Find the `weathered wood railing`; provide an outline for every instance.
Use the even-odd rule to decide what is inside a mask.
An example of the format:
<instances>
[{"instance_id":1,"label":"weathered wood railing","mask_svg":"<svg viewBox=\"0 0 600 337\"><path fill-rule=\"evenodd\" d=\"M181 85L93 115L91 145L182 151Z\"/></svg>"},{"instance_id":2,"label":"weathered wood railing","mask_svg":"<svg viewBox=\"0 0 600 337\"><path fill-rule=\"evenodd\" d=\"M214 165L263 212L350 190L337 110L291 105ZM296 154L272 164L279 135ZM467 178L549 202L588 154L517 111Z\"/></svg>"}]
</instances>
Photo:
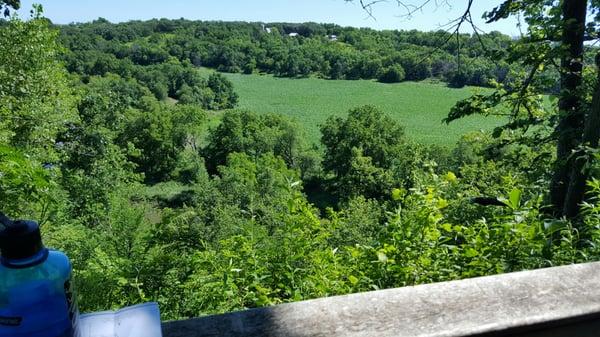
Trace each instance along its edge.
<instances>
[{"instance_id":1,"label":"weathered wood railing","mask_svg":"<svg viewBox=\"0 0 600 337\"><path fill-rule=\"evenodd\" d=\"M184 321L168 322L163 325L163 337L248 336L298 337L337 336L416 336L427 337L490 336L583 337L600 336L600 262L551 268L470 279L325 298Z\"/></svg>"}]
</instances>

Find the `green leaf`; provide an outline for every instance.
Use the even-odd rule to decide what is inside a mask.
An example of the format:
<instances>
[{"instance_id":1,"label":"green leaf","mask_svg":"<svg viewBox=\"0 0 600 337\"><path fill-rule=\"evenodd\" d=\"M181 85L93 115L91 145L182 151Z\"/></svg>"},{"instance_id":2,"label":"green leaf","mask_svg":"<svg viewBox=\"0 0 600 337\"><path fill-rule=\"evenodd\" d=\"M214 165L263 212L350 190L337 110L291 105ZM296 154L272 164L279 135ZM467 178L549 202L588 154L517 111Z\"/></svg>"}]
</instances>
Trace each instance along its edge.
<instances>
[{"instance_id":1,"label":"green leaf","mask_svg":"<svg viewBox=\"0 0 600 337\"><path fill-rule=\"evenodd\" d=\"M465 256L469 258L475 257L479 255L479 252L472 248L467 248L465 252Z\"/></svg>"},{"instance_id":2,"label":"green leaf","mask_svg":"<svg viewBox=\"0 0 600 337\"><path fill-rule=\"evenodd\" d=\"M453 172L449 171L443 176L444 180L445 180L450 183L453 183L457 182L457 178L455 174Z\"/></svg>"},{"instance_id":3,"label":"green leaf","mask_svg":"<svg viewBox=\"0 0 600 337\"><path fill-rule=\"evenodd\" d=\"M517 209L519 207L521 198L522 192L520 189L514 188L510 193L509 197L509 201L513 209Z\"/></svg>"},{"instance_id":4,"label":"green leaf","mask_svg":"<svg viewBox=\"0 0 600 337\"><path fill-rule=\"evenodd\" d=\"M550 220L552 221L548 221L544 222L544 228L545 232L549 235L551 235L562 230L566 228L568 224L566 221L562 220Z\"/></svg>"},{"instance_id":5,"label":"green leaf","mask_svg":"<svg viewBox=\"0 0 600 337\"><path fill-rule=\"evenodd\" d=\"M406 191L402 189L396 188L395 187L392 191L392 199L396 201L401 200L406 193Z\"/></svg>"},{"instance_id":6,"label":"green leaf","mask_svg":"<svg viewBox=\"0 0 600 337\"><path fill-rule=\"evenodd\" d=\"M509 193L509 197L508 199L504 198L498 198L498 201L499 200L512 209L515 210L519 208L522 194L521 190L516 188L512 188L514 189Z\"/></svg>"},{"instance_id":7,"label":"green leaf","mask_svg":"<svg viewBox=\"0 0 600 337\"><path fill-rule=\"evenodd\" d=\"M441 198L439 199L438 200L436 206L438 209L442 209L446 208L449 204L445 199Z\"/></svg>"},{"instance_id":8,"label":"green leaf","mask_svg":"<svg viewBox=\"0 0 600 337\"><path fill-rule=\"evenodd\" d=\"M388 258L386 254L382 252L378 252L377 255L378 257L378 261L382 263L386 263L388 260Z\"/></svg>"}]
</instances>

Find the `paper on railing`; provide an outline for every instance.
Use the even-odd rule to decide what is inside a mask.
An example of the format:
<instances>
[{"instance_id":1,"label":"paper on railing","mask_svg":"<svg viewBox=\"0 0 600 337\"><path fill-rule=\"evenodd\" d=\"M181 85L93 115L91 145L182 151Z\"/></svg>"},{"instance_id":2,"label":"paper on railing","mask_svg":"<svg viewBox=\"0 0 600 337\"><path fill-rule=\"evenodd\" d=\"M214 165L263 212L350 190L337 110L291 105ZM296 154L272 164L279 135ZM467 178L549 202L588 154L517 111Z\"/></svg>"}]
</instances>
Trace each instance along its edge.
<instances>
[{"instance_id":1,"label":"paper on railing","mask_svg":"<svg viewBox=\"0 0 600 337\"><path fill-rule=\"evenodd\" d=\"M162 337L160 315L157 303L146 303L121 309L117 311L108 311L81 315L79 319L79 329L80 337Z\"/></svg>"}]
</instances>

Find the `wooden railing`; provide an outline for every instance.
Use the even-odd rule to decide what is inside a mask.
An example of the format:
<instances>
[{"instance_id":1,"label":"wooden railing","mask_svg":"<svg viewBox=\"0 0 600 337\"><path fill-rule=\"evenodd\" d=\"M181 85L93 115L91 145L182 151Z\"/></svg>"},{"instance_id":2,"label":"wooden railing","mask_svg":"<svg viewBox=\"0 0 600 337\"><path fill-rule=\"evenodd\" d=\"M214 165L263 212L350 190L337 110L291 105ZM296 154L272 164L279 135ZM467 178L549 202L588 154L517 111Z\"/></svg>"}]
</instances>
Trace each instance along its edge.
<instances>
[{"instance_id":1,"label":"wooden railing","mask_svg":"<svg viewBox=\"0 0 600 337\"><path fill-rule=\"evenodd\" d=\"M163 323L163 337L241 336L305 337L338 336L409 336L432 337L486 336L585 337L600 336L600 262L551 268L455 281L392 289L325 298L181 321Z\"/></svg>"}]
</instances>

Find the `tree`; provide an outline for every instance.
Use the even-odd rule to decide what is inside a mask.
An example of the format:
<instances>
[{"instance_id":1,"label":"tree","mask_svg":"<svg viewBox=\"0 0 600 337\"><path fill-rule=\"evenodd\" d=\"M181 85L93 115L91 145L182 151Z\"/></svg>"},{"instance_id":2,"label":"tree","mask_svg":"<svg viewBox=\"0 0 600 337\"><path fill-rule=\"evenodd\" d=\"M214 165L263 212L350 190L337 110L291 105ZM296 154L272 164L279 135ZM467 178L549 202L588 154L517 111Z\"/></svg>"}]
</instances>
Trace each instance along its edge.
<instances>
[{"instance_id":1,"label":"tree","mask_svg":"<svg viewBox=\"0 0 600 337\"><path fill-rule=\"evenodd\" d=\"M359 195L371 198L380 198L389 196L390 190L396 186L411 185L412 167L411 163L419 161L415 153L408 155L407 149L412 147L404 140L404 129L388 116L373 106L364 106L349 111L347 118L335 117L330 117L321 128L322 136L321 141L325 148L325 152L322 165L325 172L333 175L332 183L334 192L344 200Z\"/></svg>"},{"instance_id":2,"label":"tree","mask_svg":"<svg viewBox=\"0 0 600 337\"><path fill-rule=\"evenodd\" d=\"M298 172L288 168L284 161L270 153L263 154L255 158L243 153L233 153L228 156L226 165L219 167L220 177L217 181L217 185L224 198L244 211L248 212L250 217L258 216L263 217L266 222L271 222L285 214L289 203L293 198L295 189L300 189Z\"/></svg>"},{"instance_id":3,"label":"tree","mask_svg":"<svg viewBox=\"0 0 600 337\"><path fill-rule=\"evenodd\" d=\"M244 153L252 158L256 158L268 153L272 153L276 156L281 157L290 168L301 168L306 149L299 132L297 124L280 115L261 115L248 111L227 111L223 116L220 124L216 128L209 130L208 143L203 150L207 168L210 173L216 173L218 166L224 165L230 153Z\"/></svg>"},{"instance_id":4,"label":"tree","mask_svg":"<svg viewBox=\"0 0 600 337\"><path fill-rule=\"evenodd\" d=\"M405 75L404 70L400 65L393 65L382 70L378 77L378 81L385 83L395 83L400 82L404 79Z\"/></svg>"},{"instance_id":5,"label":"tree","mask_svg":"<svg viewBox=\"0 0 600 337\"><path fill-rule=\"evenodd\" d=\"M45 207L48 199L48 191L51 186L50 172L46 170L38 163L34 161L17 149L0 143L0 175L3 177L0 180L0 202L2 211L15 217L30 217L37 216L40 221L47 220L43 217L44 213L39 210Z\"/></svg>"},{"instance_id":6,"label":"tree","mask_svg":"<svg viewBox=\"0 0 600 337\"><path fill-rule=\"evenodd\" d=\"M73 100L68 85L66 72L57 59L60 49L57 40L57 31L50 28L48 21L41 16L41 7L34 7L30 21L22 21L16 17L11 17L7 25L0 27L0 141L25 150L39 160L50 162L56 134L65 126L66 122L74 118Z\"/></svg>"},{"instance_id":7,"label":"tree","mask_svg":"<svg viewBox=\"0 0 600 337\"><path fill-rule=\"evenodd\" d=\"M378 109L372 106L363 106L349 111L347 118L335 117L330 117L321 128L322 136L321 141L325 148L323 165L325 170L339 176L345 175L351 168L354 149L362 149L362 155L370 157L374 165L378 167L389 168L395 158L404 139L404 129L388 116Z\"/></svg>"},{"instance_id":8,"label":"tree","mask_svg":"<svg viewBox=\"0 0 600 337\"><path fill-rule=\"evenodd\" d=\"M450 78L448 84L450 87L457 88L462 88L466 85L468 80L467 77L464 72L460 72L456 71L458 72L453 72L450 76Z\"/></svg>"},{"instance_id":9,"label":"tree","mask_svg":"<svg viewBox=\"0 0 600 337\"><path fill-rule=\"evenodd\" d=\"M345 199L357 196L362 196L369 199L373 198L378 199L389 195L390 191L396 187L391 171L381 167L375 166L372 162L372 158L364 155L362 149L354 147L351 152L351 157L349 158L350 166L346 174L340 176L337 182L337 193Z\"/></svg>"},{"instance_id":10,"label":"tree","mask_svg":"<svg viewBox=\"0 0 600 337\"><path fill-rule=\"evenodd\" d=\"M20 0L0 0L0 10L3 10L3 14L6 18L10 15L10 8L17 10L20 8Z\"/></svg>"},{"instance_id":11,"label":"tree","mask_svg":"<svg viewBox=\"0 0 600 337\"><path fill-rule=\"evenodd\" d=\"M184 97L187 103L211 94L202 95L203 84L186 79L185 84L198 95L191 94L180 79L172 80L182 74L182 69L195 71L192 66L207 66L221 71L250 73L257 71L290 77L315 75L335 79L377 79L383 67L403 66L407 79L419 80L432 76L446 78L454 63L438 61L452 59L452 53L459 52L469 58L462 64L470 64L474 59L484 64L485 56L478 42L480 40L495 46L512 44L510 37L498 33L482 34L478 37L461 34L457 40L443 41L452 35L445 32L391 31L379 31L324 24L311 24L310 28L295 24L277 24L263 28L259 23L225 22L216 23L180 20L152 20L145 22L110 23L102 18L91 23L61 26L62 33L61 40L70 50L64 57L69 69L83 75L104 75L107 71L116 73L123 77L134 77L147 86L160 98L165 94L162 78L168 78L169 97L180 99L176 92L185 91ZM291 32L297 32L304 37L300 39L291 39L286 35ZM431 64L421 56L436 51ZM170 30L178 26L176 33Z\"/></svg>"},{"instance_id":12,"label":"tree","mask_svg":"<svg viewBox=\"0 0 600 337\"><path fill-rule=\"evenodd\" d=\"M76 119L73 112L74 99L67 83L66 72L57 59L60 48L56 41L57 33L41 15L41 7L35 6L30 20L24 22L15 16L10 17L0 28L0 207L13 216L37 218L40 222L46 221L49 214L50 195L55 191L55 168L58 160L56 136L71 121ZM0 1L0 10L4 5L17 9L20 1Z\"/></svg>"},{"instance_id":13,"label":"tree","mask_svg":"<svg viewBox=\"0 0 600 337\"><path fill-rule=\"evenodd\" d=\"M577 0L547 1L541 0L521 1L505 0L484 15L488 22L495 22L511 16L522 16L528 24L526 35L509 49L488 50L488 57L505 58L510 62L520 62L526 70L518 79L518 83L499 84L496 91L489 95L477 95L458 103L448 116L447 122L475 113L489 114L493 108L510 107L509 123L495 132L496 137L502 136L504 130L523 131L516 141L528 138L526 133L532 126L553 128L549 136L544 137L541 133L534 133L537 139L529 140L531 144L552 141L556 142L556 157L553 173L549 183L549 202L555 216L577 217L586 192L585 183L590 177L589 165L593 159L589 150L597 147L600 132L595 131L598 119L597 98L590 104L585 98L593 96L585 92L583 76L585 67L584 42L598 38L600 30L600 0ZM541 101L544 84L542 73L545 67L553 67L560 75L560 90L556 112L547 112ZM462 16L451 22L450 36L442 42L446 43L455 35L460 47L460 28L465 25L472 26L474 34L479 35L479 30L472 20L471 7L473 0L466 0L466 9ZM431 0L425 0L416 5L397 0L407 10L406 17L422 10ZM359 3L371 14L377 1L364 2ZM600 84L596 83L592 91L599 92ZM587 22L588 17L594 18L593 22ZM461 75L460 62L457 73Z\"/></svg>"},{"instance_id":14,"label":"tree","mask_svg":"<svg viewBox=\"0 0 600 337\"><path fill-rule=\"evenodd\" d=\"M551 187L551 202L554 207L560 209L560 214L571 218L578 214L580 202L584 199L585 187L586 174L574 158L573 154L582 155L579 151L580 145L593 145L597 148L599 134L595 131L588 133L588 144L583 143L583 130L598 127L591 122L596 119L595 115L596 111L589 111L586 124L586 114L582 100L583 48L586 28L587 0L567 0L562 3L561 32L561 41L563 52L560 59L561 81L561 91L558 105L559 109L559 120L556 130L558 140L557 147L557 161Z\"/></svg>"},{"instance_id":15,"label":"tree","mask_svg":"<svg viewBox=\"0 0 600 337\"><path fill-rule=\"evenodd\" d=\"M405 77L408 80L416 81L423 80L431 76L431 62L429 58L425 58L411 50L407 50L399 53L397 56L398 61L403 69L404 69L406 74Z\"/></svg>"},{"instance_id":16,"label":"tree","mask_svg":"<svg viewBox=\"0 0 600 337\"><path fill-rule=\"evenodd\" d=\"M238 98L237 92L236 94L233 89L233 84L226 78L222 75L215 72L209 76L207 85L214 94L214 98L210 105L211 109L219 110L224 109L230 109L236 106Z\"/></svg>"},{"instance_id":17,"label":"tree","mask_svg":"<svg viewBox=\"0 0 600 337\"><path fill-rule=\"evenodd\" d=\"M558 103L558 112L551 120L554 131L552 136L556 141L556 158L554 170L550 185L550 201L555 215L573 218L579 214L580 205L585 195L585 181L589 179L588 172L582 167L581 160L588 161L592 159L577 159L586 155L584 149L587 146L597 147L599 134L595 131L585 132L594 128L597 110L585 104L585 95L583 86L584 52L584 43L586 36L595 36L599 30L598 21L587 26L586 21L588 15L599 14L600 2L583 0L568 0L548 2L539 0L515 5L510 1L504 2L487 15L489 22L497 21L510 15L524 14L529 23L528 34L520 43L521 49L512 51L510 55L513 59L521 60L529 66L530 72L518 90L525 93L544 65L554 65L559 73L561 87ZM522 104L527 108L527 98L520 94L518 104ZM560 59L560 64L555 63L556 58ZM596 83L595 92L600 89Z\"/></svg>"}]
</instances>

